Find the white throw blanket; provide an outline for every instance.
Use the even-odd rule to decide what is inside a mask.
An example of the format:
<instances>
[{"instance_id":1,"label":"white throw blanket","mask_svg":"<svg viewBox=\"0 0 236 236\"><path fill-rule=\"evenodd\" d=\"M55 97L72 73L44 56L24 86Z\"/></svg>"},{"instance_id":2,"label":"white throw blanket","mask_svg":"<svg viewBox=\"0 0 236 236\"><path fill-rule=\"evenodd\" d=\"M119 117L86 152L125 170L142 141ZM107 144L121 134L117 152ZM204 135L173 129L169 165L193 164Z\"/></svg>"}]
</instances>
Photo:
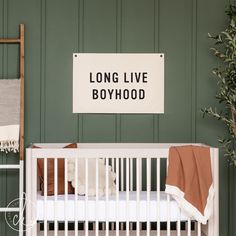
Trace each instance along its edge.
<instances>
[{"instance_id":1,"label":"white throw blanket","mask_svg":"<svg viewBox=\"0 0 236 236\"><path fill-rule=\"evenodd\" d=\"M94 159L89 159L88 162L88 196L95 196L96 194L96 160ZM98 187L98 195L100 196L104 196L106 192L106 167L104 164L104 160L100 159L98 161L99 174L98 177L99 178ZM78 183L77 187L79 196L80 195L85 195L85 159L78 159ZM68 181L71 181L72 185L74 188L76 187L75 182L75 160L73 159L69 159L68 162ZM115 173L111 170L111 166L109 166L108 173L108 182L109 186L108 189L108 193L109 195L114 194L116 189L115 186Z\"/></svg>"},{"instance_id":2,"label":"white throw blanket","mask_svg":"<svg viewBox=\"0 0 236 236\"><path fill-rule=\"evenodd\" d=\"M12 151L16 153L19 149L19 134L20 112L20 79L0 79L0 150L7 153Z\"/></svg>"}]
</instances>

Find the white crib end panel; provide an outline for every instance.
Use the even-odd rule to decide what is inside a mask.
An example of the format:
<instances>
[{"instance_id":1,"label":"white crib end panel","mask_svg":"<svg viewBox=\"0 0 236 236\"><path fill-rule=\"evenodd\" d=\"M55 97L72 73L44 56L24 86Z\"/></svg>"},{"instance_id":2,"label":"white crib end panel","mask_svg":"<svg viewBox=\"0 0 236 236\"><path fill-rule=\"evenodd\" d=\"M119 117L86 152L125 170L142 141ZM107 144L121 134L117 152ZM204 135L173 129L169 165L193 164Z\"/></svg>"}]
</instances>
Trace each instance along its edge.
<instances>
[{"instance_id":1,"label":"white crib end panel","mask_svg":"<svg viewBox=\"0 0 236 236\"><path fill-rule=\"evenodd\" d=\"M219 236L219 149L217 148L211 148L211 154L212 168L213 180L213 184L215 192L213 208L213 212L212 216L209 220L208 222L207 235L210 236Z\"/></svg>"}]
</instances>

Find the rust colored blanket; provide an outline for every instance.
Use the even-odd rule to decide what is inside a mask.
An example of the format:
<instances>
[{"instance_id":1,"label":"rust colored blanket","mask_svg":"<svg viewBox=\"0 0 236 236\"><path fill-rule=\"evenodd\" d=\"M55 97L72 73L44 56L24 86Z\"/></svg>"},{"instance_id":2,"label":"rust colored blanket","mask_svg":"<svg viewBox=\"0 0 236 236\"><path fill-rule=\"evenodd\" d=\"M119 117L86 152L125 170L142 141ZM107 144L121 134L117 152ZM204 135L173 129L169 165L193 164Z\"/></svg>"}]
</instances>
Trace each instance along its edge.
<instances>
[{"instance_id":1,"label":"rust colored blanket","mask_svg":"<svg viewBox=\"0 0 236 236\"><path fill-rule=\"evenodd\" d=\"M178 203L181 209L186 212L189 216L198 221L204 224L206 224L211 214L213 206L212 205L214 194L212 175L211 167L210 148L201 146L187 145L185 146L174 146L170 148L169 153L169 159L168 172L166 182L166 188L165 192L171 195Z\"/></svg>"}]
</instances>

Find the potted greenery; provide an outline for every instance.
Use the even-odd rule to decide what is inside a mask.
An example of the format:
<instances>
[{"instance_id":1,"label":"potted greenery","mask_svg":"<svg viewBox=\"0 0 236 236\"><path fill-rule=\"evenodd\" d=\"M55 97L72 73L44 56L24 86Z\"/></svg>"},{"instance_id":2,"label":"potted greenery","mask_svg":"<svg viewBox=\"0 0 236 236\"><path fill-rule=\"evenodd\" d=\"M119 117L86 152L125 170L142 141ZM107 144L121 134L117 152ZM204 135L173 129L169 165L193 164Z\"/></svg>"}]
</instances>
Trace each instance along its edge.
<instances>
[{"instance_id":1,"label":"potted greenery","mask_svg":"<svg viewBox=\"0 0 236 236\"><path fill-rule=\"evenodd\" d=\"M214 68L212 72L216 76L218 83L218 90L216 94L216 98L223 106L223 111L217 111L217 109L213 109L212 107L203 109L203 114L211 116L221 121L226 125L228 133L229 134L227 138L219 138L218 140L221 144L224 149L224 154L227 159L236 166L236 153L235 149L236 145L236 6L230 5L229 9L226 12L229 17L229 25L225 30L214 36L208 34L209 37L215 41L215 47L211 48L214 54L218 59L222 61L221 67Z\"/></svg>"}]
</instances>

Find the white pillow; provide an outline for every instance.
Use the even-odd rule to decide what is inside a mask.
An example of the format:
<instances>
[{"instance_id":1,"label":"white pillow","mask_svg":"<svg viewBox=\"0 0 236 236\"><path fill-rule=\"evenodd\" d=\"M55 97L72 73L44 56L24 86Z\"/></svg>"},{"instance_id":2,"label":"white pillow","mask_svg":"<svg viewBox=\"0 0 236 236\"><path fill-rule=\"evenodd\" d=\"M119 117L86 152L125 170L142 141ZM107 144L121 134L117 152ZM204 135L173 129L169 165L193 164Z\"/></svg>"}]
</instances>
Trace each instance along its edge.
<instances>
[{"instance_id":1,"label":"white pillow","mask_svg":"<svg viewBox=\"0 0 236 236\"><path fill-rule=\"evenodd\" d=\"M88 196L95 196L96 194L96 160L94 159L88 159ZM106 168L104 164L104 160L99 158L98 163L99 172L98 195L100 196L104 196L106 192L106 171L105 173ZM79 196L80 195L85 195L85 159L78 159L78 185L77 187ZM109 185L108 190L108 195L115 194L116 189L115 186L115 173L111 170L111 166L108 166L108 183ZM68 168L67 172L68 176L68 181L71 181L73 187L75 188L75 159L68 159Z\"/></svg>"}]
</instances>

